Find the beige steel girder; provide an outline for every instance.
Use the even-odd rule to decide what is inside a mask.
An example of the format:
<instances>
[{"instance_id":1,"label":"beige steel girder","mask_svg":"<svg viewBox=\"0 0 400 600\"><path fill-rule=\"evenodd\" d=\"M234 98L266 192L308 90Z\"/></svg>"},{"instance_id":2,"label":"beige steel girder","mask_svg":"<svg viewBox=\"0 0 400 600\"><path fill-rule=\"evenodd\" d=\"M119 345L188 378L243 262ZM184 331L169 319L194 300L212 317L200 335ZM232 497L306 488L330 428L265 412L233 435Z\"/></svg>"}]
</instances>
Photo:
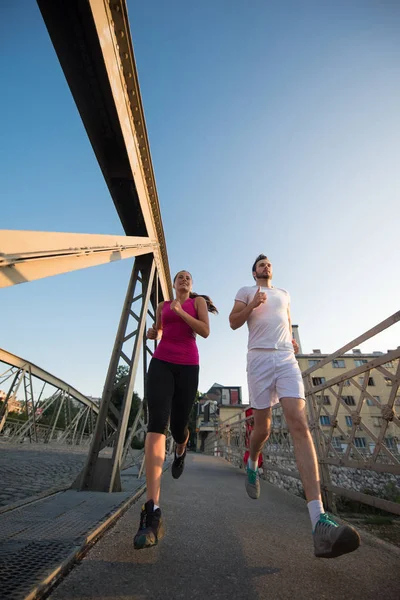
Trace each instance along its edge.
<instances>
[{"instance_id":1,"label":"beige steel girder","mask_svg":"<svg viewBox=\"0 0 400 600\"><path fill-rule=\"evenodd\" d=\"M80 269L86 268L154 252L157 245L156 240L144 237L47 232L0 230L0 288L6 287Z\"/></svg>"}]
</instances>

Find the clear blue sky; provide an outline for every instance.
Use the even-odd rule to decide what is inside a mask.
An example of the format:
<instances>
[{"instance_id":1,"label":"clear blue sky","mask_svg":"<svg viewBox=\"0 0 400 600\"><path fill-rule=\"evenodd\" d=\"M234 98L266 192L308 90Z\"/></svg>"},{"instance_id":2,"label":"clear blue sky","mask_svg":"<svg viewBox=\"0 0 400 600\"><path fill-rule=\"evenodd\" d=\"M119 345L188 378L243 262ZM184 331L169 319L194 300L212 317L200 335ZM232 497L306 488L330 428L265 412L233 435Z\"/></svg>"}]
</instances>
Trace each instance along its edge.
<instances>
[{"instance_id":1,"label":"clear blue sky","mask_svg":"<svg viewBox=\"0 0 400 600\"><path fill-rule=\"evenodd\" d=\"M399 309L400 37L400 4L365 0L320 1L212 0L200 2L128 1L131 28L172 272L185 268L193 273L196 291L211 295L221 314L211 318L211 337L199 343L201 354L200 390L205 392L215 380L224 385L242 385L246 394L245 359L246 330L230 331L228 317L237 288L251 283L251 265L256 254L266 252L274 264L274 284L291 292L293 321L299 324L303 350L332 351ZM0 6L1 143L0 147L1 199L0 228L122 234L122 228L37 7L32 0L22 0ZM100 396L132 262L126 261L1 290L0 299L0 346L40 365L89 394ZM398 326L365 346L364 350L385 350L400 344Z\"/></svg>"}]
</instances>

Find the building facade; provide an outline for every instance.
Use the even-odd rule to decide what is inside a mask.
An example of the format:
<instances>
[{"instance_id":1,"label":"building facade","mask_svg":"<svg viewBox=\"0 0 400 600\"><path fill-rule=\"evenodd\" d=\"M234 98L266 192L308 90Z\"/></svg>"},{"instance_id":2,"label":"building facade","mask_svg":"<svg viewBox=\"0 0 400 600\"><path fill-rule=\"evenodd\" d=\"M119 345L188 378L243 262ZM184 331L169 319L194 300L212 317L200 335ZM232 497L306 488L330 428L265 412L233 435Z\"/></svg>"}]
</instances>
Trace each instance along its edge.
<instances>
[{"instance_id":1,"label":"building facade","mask_svg":"<svg viewBox=\"0 0 400 600\"><path fill-rule=\"evenodd\" d=\"M382 424L382 408L388 404L392 391L393 380L384 372L394 375L398 366L398 360L383 364L383 373L377 369L345 380L342 389L339 400L339 384L315 394L317 403L323 407L319 417L319 425L328 431L333 419L336 425L332 439L332 445L340 452L347 449L346 438L355 425L352 413L359 412L361 419L361 426L357 427L354 446L361 451L372 453L376 444L369 432L378 437ZM311 373L313 387L319 386L346 372L362 366L384 354L381 352L363 353L358 349L354 349L351 354L345 354L339 357ZM303 373L309 368L317 366L329 354L323 354L319 349L315 349L311 354L297 354L297 360ZM400 452L400 441L398 437L398 427L390 421L385 434L384 442L388 449L396 453ZM395 414L400 412L400 396L395 398L394 406ZM364 382L367 376L369 381ZM363 397L360 397L364 388Z\"/></svg>"},{"instance_id":2,"label":"building facade","mask_svg":"<svg viewBox=\"0 0 400 600\"><path fill-rule=\"evenodd\" d=\"M206 394L200 397L197 408L196 429L197 436L196 441L196 450L201 452L204 448L205 441L210 432L215 432L219 424L228 419L234 416L242 413L244 407L242 403L242 391L240 386L222 386L221 384L215 383Z\"/></svg>"}]
</instances>

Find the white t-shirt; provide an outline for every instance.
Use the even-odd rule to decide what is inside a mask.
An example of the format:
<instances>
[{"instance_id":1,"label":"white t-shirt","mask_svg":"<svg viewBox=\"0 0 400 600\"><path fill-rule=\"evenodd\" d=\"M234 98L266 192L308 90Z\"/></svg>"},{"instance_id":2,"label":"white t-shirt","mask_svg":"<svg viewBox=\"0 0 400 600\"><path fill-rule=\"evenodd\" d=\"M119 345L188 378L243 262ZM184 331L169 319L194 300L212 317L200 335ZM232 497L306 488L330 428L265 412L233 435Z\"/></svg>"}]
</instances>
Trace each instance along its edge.
<instances>
[{"instance_id":1,"label":"white t-shirt","mask_svg":"<svg viewBox=\"0 0 400 600\"><path fill-rule=\"evenodd\" d=\"M267 297L267 301L253 310L247 321L249 333L248 350L259 349L271 349L293 351L292 339L289 327L288 310L290 299L289 293L285 290L274 287L271 288L261 287L261 291L266 293ZM258 285L242 287L238 292L235 299L242 302L247 305L253 298L258 289Z\"/></svg>"}]
</instances>

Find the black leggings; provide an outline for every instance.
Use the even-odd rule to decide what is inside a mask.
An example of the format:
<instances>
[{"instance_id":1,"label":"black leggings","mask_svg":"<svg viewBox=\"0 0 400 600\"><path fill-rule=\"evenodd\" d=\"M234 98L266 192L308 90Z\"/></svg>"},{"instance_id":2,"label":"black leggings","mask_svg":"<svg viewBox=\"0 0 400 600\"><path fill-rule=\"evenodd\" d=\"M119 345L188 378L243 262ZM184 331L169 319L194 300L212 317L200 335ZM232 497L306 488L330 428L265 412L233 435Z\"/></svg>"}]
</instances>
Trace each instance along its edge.
<instances>
[{"instance_id":1,"label":"black leggings","mask_svg":"<svg viewBox=\"0 0 400 600\"><path fill-rule=\"evenodd\" d=\"M147 391L147 400L149 415L148 432L167 434L169 419L172 436L177 444L182 444L186 442L188 434L188 423L191 410L194 403L198 387L199 365L182 365L166 362L153 357L148 368Z\"/></svg>"}]
</instances>

